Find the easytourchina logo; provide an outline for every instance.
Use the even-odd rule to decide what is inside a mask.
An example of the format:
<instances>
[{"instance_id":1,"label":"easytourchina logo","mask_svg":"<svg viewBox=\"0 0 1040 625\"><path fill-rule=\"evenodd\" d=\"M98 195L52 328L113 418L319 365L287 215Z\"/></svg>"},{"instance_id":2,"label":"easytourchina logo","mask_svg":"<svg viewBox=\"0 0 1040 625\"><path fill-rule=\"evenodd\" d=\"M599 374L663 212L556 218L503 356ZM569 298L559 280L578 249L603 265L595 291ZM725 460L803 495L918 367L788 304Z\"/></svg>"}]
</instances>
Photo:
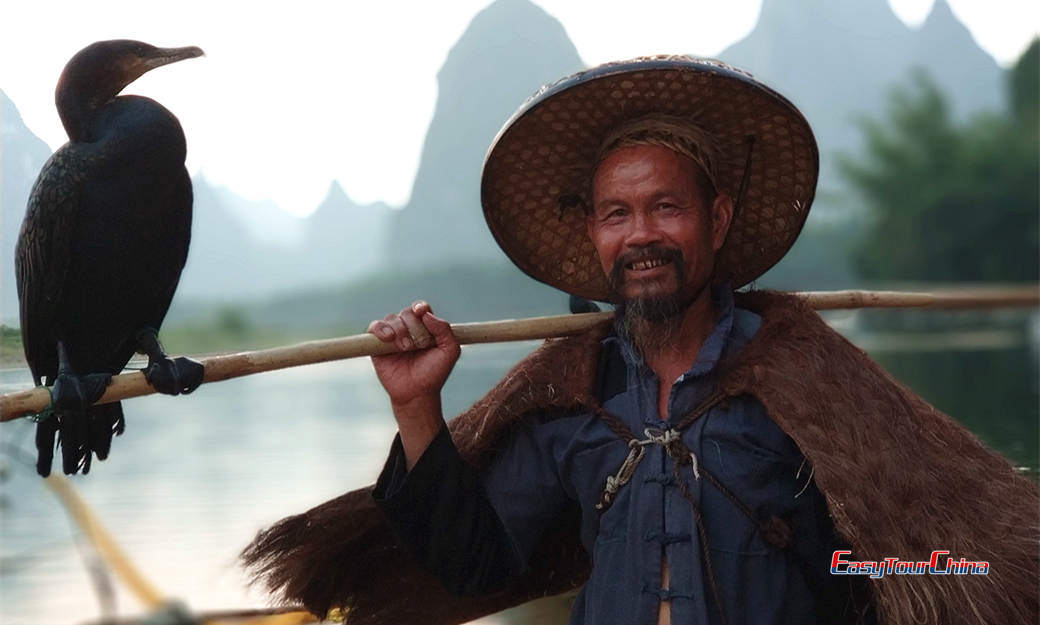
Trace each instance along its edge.
<instances>
[{"instance_id":1,"label":"easytourchina logo","mask_svg":"<svg viewBox=\"0 0 1040 625\"><path fill-rule=\"evenodd\" d=\"M889 557L876 561L857 561L843 559L853 552L845 550L835 550L832 555L830 570L831 575L866 575L875 579L890 575L988 575L990 565L988 561L973 561L962 558L958 560L950 557L948 550L933 550L928 561L908 561L895 557Z\"/></svg>"}]
</instances>

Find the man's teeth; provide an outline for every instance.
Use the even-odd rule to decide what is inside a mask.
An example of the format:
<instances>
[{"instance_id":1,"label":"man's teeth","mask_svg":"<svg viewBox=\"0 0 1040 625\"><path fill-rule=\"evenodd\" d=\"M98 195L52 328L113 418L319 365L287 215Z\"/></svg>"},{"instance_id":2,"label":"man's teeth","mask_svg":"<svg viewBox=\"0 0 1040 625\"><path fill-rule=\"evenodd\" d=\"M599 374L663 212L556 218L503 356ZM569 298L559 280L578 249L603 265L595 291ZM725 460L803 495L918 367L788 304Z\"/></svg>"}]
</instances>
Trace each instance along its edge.
<instances>
[{"instance_id":1,"label":"man's teeth","mask_svg":"<svg viewBox=\"0 0 1040 625\"><path fill-rule=\"evenodd\" d=\"M635 270L647 270L666 264L665 260L656 259L652 260L647 260L630 263L629 268Z\"/></svg>"}]
</instances>

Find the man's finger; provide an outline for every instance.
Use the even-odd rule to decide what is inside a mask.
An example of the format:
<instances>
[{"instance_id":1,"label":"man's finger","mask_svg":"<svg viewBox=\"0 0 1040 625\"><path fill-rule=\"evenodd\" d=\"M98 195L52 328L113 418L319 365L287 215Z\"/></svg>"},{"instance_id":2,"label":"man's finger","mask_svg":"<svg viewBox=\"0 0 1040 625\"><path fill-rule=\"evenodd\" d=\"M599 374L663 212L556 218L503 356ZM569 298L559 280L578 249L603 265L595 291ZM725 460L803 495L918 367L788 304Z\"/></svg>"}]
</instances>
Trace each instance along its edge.
<instances>
[{"instance_id":1,"label":"man's finger","mask_svg":"<svg viewBox=\"0 0 1040 625\"><path fill-rule=\"evenodd\" d=\"M412 309L405 309L400 313L400 317L405 324L410 340L416 349L424 349L433 345L434 341L430 334Z\"/></svg>"},{"instance_id":2,"label":"man's finger","mask_svg":"<svg viewBox=\"0 0 1040 625\"><path fill-rule=\"evenodd\" d=\"M406 351L412 349L413 344L406 326L400 314L389 315L385 322L390 326L394 333L394 340L395 344L400 351Z\"/></svg>"},{"instance_id":3,"label":"man's finger","mask_svg":"<svg viewBox=\"0 0 1040 625\"><path fill-rule=\"evenodd\" d=\"M375 320L370 323L367 329L367 332L371 333L384 342L392 342L394 339L394 333L390 326L383 321L379 320Z\"/></svg>"}]
</instances>

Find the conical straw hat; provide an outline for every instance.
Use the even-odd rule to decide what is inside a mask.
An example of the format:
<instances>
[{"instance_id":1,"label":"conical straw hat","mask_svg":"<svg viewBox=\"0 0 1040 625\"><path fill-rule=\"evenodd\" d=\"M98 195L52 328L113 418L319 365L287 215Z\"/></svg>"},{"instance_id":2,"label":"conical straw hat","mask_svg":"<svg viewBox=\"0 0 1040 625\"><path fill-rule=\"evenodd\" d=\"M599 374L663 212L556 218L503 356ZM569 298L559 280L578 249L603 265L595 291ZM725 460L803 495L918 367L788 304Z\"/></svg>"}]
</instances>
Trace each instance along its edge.
<instances>
[{"instance_id":1,"label":"conical straw hat","mask_svg":"<svg viewBox=\"0 0 1040 625\"><path fill-rule=\"evenodd\" d=\"M609 297L606 279L586 230L582 203L589 204L588 191L604 137L619 125L647 115L665 115L686 119L713 137L719 154L716 173L718 190L734 197L737 206L727 239L717 258L717 275L724 275L735 289L762 275L787 253L804 225L815 192L818 170L818 151L811 128L799 111L787 100L746 73L717 61L679 56L642 57L598 66L545 86L527 100L500 131L489 150L483 169L481 193L484 215L496 241L514 263L533 278L574 295L603 302Z\"/></svg>"}]
</instances>

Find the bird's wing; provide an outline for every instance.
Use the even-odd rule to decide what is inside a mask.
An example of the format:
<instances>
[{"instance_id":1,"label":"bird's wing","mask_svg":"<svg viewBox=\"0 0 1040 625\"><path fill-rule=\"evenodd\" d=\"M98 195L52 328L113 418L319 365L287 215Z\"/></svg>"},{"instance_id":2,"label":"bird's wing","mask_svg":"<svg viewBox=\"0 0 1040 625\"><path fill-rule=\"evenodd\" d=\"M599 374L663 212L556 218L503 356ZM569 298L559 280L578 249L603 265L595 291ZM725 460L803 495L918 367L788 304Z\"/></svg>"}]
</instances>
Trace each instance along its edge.
<instances>
[{"instance_id":1,"label":"bird's wing","mask_svg":"<svg viewBox=\"0 0 1040 625\"><path fill-rule=\"evenodd\" d=\"M43 167L31 191L15 254L16 282L20 305L21 328L26 358L38 385L44 375L55 375L57 367L53 333L56 314L61 303L64 284L71 259L73 238L77 227L81 189L94 161L88 147L69 143L55 152Z\"/></svg>"}]
</instances>

